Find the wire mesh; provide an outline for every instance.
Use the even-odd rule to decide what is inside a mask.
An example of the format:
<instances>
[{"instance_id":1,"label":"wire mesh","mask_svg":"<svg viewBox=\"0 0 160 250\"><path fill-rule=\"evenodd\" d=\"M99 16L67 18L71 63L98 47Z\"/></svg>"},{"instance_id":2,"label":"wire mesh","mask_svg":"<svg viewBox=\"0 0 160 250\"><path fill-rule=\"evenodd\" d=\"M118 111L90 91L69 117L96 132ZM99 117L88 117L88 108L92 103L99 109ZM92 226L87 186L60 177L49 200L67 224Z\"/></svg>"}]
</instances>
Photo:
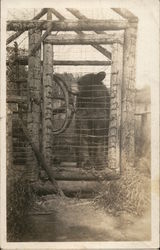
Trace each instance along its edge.
<instances>
[{"instance_id":1,"label":"wire mesh","mask_svg":"<svg viewBox=\"0 0 160 250\"><path fill-rule=\"evenodd\" d=\"M75 112L71 124L64 133L57 136L53 136L53 148L54 154L53 161L70 162L76 162L78 167L90 167L100 169L106 167L107 164L108 144L109 114L110 110L110 88L111 66L54 66L54 74L59 74L67 83L71 87L73 83L78 84L79 92L77 97L70 96L73 100L70 102L75 104ZM54 46L54 60L91 60L104 59L104 56L90 46L86 46ZM96 74L103 71L106 75L103 81L94 81L91 76L96 77ZM59 114L53 116L54 123L59 124L61 119L64 120L64 114ZM84 76L90 74L91 74L87 82L82 82L81 87L78 83ZM55 98L53 102L58 106L58 100ZM109 45L109 49L111 52L111 48Z\"/></svg>"}]
</instances>

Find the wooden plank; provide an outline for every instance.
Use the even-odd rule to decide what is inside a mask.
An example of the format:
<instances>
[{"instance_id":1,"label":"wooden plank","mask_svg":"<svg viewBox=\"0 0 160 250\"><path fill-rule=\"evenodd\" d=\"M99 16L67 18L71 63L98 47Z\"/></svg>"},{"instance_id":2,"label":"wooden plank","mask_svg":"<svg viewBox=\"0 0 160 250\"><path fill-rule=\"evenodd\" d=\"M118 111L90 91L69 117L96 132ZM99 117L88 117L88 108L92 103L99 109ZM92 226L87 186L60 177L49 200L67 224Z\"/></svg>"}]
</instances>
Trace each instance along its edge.
<instances>
[{"instance_id":1,"label":"wooden plank","mask_svg":"<svg viewBox=\"0 0 160 250\"><path fill-rule=\"evenodd\" d=\"M16 33L12 35L8 38L6 43L7 45L17 38L22 34L23 34L24 31L20 31L16 32ZM47 10L46 8L42 9L32 20L37 20L41 18L42 16L46 14Z\"/></svg>"},{"instance_id":2,"label":"wooden plank","mask_svg":"<svg viewBox=\"0 0 160 250\"><path fill-rule=\"evenodd\" d=\"M92 45L92 47L94 47L96 49L109 59L111 60L112 55L111 52L99 45ZM80 13L78 10L71 8L67 8L68 11L73 14L76 18L81 19L89 20L88 19L88 18ZM94 31L98 34L105 34L105 32L101 31Z\"/></svg>"},{"instance_id":3,"label":"wooden plank","mask_svg":"<svg viewBox=\"0 0 160 250\"><path fill-rule=\"evenodd\" d=\"M92 34L74 35L69 35L65 34L59 35L51 35L46 38L44 42L47 43L49 43L53 45L64 45L83 44L87 45L92 44L108 44L119 43L123 44L123 34L111 33L113 34Z\"/></svg>"},{"instance_id":4,"label":"wooden plank","mask_svg":"<svg viewBox=\"0 0 160 250\"><path fill-rule=\"evenodd\" d=\"M15 20L7 21L7 31L23 31L31 29L35 29L46 30L49 26L53 24L52 29L52 31L93 31L116 30L121 30L125 29L129 27L129 22L126 20L114 20L110 19L106 20L102 20L88 19L87 22L84 20L75 21L71 20L57 21L46 21L36 20L31 21L21 20Z\"/></svg>"},{"instance_id":5,"label":"wooden plank","mask_svg":"<svg viewBox=\"0 0 160 250\"><path fill-rule=\"evenodd\" d=\"M102 61L96 60L90 61L92 60L76 60L78 61L70 60L54 60L53 65L63 66L64 65L78 66L79 65L86 65L90 66L88 65L94 66L92 65L98 66L102 66L104 65L109 66L111 65L111 61L105 61L107 60ZM26 56L19 56L17 59L18 63L22 65L28 65L28 57ZM41 61L41 65L43 65L43 61ZM8 61L7 64L8 66ZM25 82L25 79L24 80ZM19 81L20 83L20 80Z\"/></svg>"},{"instance_id":6,"label":"wooden plank","mask_svg":"<svg viewBox=\"0 0 160 250\"><path fill-rule=\"evenodd\" d=\"M135 140L134 142L135 134L135 130L134 126L135 114L134 116L135 110L135 88L136 66L136 39L137 29L132 27L130 27L125 31L124 42L124 63L122 87L122 112L121 141L121 164L123 168L124 169L129 166L133 166L135 157L134 158L135 146Z\"/></svg>"},{"instance_id":7,"label":"wooden plank","mask_svg":"<svg viewBox=\"0 0 160 250\"><path fill-rule=\"evenodd\" d=\"M109 132L108 153L108 167L112 169L116 169L119 173L120 169L120 142L121 122L121 91L122 85L123 65L123 46L119 44L113 44L112 49L112 56L111 79L110 93L111 97L110 104L110 115ZM117 74L112 74L112 73L117 72Z\"/></svg>"},{"instance_id":8,"label":"wooden plank","mask_svg":"<svg viewBox=\"0 0 160 250\"><path fill-rule=\"evenodd\" d=\"M124 8L111 8L111 9L122 17L127 19L131 22L138 22L138 17L133 14L133 13L128 10Z\"/></svg>"}]
</instances>

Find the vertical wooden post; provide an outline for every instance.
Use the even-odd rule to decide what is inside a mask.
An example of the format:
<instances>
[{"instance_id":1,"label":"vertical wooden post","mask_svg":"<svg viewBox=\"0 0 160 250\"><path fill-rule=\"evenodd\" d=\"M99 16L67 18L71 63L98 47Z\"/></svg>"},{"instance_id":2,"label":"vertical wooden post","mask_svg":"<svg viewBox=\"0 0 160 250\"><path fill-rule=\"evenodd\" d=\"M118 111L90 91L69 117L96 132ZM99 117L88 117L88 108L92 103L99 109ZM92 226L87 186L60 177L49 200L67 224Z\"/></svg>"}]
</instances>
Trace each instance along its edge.
<instances>
[{"instance_id":1,"label":"vertical wooden post","mask_svg":"<svg viewBox=\"0 0 160 250\"><path fill-rule=\"evenodd\" d=\"M53 77L52 78L53 72L53 45L48 44L44 44L43 49L43 119L42 117L43 122L42 141L42 150L44 158L48 167L51 167L52 161L52 153L53 155L52 148L52 143L53 145L52 138L52 106L53 98L52 100L53 85L52 81ZM51 20L51 13L52 12L48 11L47 16L47 20Z\"/></svg>"},{"instance_id":2,"label":"vertical wooden post","mask_svg":"<svg viewBox=\"0 0 160 250\"><path fill-rule=\"evenodd\" d=\"M121 147L121 163L123 168L126 168L128 166L133 166L134 164L135 141L134 137L135 135L134 126L135 116L134 118L135 108L135 81L136 47L136 40L137 30L136 26L132 27L130 23L130 27L125 30L124 39L124 64L123 75L122 96L122 126Z\"/></svg>"},{"instance_id":3,"label":"vertical wooden post","mask_svg":"<svg viewBox=\"0 0 160 250\"><path fill-rule=\"evenodd\" d=\"M123 47L121 44L115 43L112 47L112 57L111 76L111 80L110 93L111 97L110 104L110 116L109 131L108 152L108 167L114 169L118 171L120 171L120 140L121 120L121 89L122 85L123 65Z\"/></svg>"},{"instance_id":4,"label":"vertical wooden post","mask_svg":"<svg viewBox=\"0 0 160 250\"><path fill-rule=\"evenodd\" d=\"M34 143L39 150L40 142L40 128L41 100L41 48L40 48L32 55L31 53L32 49L37 42L41 37L41 31L39 30L30 30L29 33L29 48L28 69L28 105L27 124L27 128L30 135L31 136ZM36 181L38 178L38 164L36 158L32 149L29 145L28 147L27 158L27 176L28 180L32 181Z\"/></svg>"}]
</instances>

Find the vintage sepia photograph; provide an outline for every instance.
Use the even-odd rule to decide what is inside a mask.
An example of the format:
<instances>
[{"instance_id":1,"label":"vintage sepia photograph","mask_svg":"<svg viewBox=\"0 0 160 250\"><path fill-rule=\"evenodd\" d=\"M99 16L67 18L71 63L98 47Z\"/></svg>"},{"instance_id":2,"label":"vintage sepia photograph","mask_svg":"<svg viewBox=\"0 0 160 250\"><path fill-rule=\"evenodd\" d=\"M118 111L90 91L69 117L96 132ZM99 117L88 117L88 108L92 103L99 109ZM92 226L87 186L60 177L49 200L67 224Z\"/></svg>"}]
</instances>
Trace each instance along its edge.
<instances>
[{"instance_id":1,"label":"vintage sepia photograph","mask_svg":"<svg viewBox=\"0 0 160 250\"><path fill-rule=\"evenodd\" d=\"M1 184L1 215L2 249L80 249L139 248L158 248L158 228L159 214L158 210L159 190L158 186L159 150L159 107L158 101L159 79L158 54L159 2L155 0L149 1L144 0L122 1L117 1L113 4L109 1L86 1L45 1L29 1L9 0L1 2L1 110Z\"/></svg>"}]
</instances>

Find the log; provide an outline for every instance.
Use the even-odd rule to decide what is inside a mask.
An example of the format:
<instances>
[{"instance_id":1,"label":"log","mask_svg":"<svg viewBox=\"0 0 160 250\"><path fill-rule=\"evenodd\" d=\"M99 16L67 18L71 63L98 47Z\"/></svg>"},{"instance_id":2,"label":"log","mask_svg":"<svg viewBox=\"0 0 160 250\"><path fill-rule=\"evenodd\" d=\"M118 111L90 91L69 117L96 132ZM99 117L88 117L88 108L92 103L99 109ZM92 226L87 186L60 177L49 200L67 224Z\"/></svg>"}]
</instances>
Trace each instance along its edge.
<instances>
[{"instance_id":1,"label":"log","mask_svg":"<svg viewBox=\"0 0 160 250\"><path fill-rule=\"evenodd\" d=\"M58 167L60 168L52 168L53 174L56 180L60 180L75 181L96 181L107 180L107 181L111 180L115 180L120 178L120 175L114 171L109 169L101 170L98 171L94 170L84 170L80 168L76 168L70 167L64 168Z\"/></svg>"},{"instance_id":2,"label":"log","mask_svg":"<svg viewBox=\"0 0 160 250\"><path fill-rule=\"evenodd\" d=\"M6 43L7 45L17 38L22 34L23 34L24 31L20 31L16 32L16 33L12 35L8 38ZM47 9L43 8L45 9L43 9L31 20L37 20L43 16L47 11Z\"/></svg>"},{"instance_id":3,"label":"log","mask_svg":"<svg viewBox=\"0 0 160 250\"><path fill-rule=\"evenodd\" d=\"M51 35L46 38L44 42L47 43L54 45L63 45L82 44L88 45L97 44L109 44L118 43L123 44L123 34L112 33L109 34L92 34L74 35L69 35L65 34L59 35Z\"/></svg>"},{"instance_id":4,"label":"log","mask_svg":"<svg viewBox=\"0 0 160 250\"><path fill-rule=\"evenodd\" d=\"M28 59L28 98L27 107L28 111L27 116L27 130L28 130L33 142L39 151L40 145L40 137L39 135L41 119L41 108L40 104L41 96L41 48L39 48L39 49L34 56L29 56ZM32 147L28 146L27 157L27 169L26 178L31 181L36 181L38 178L38 163L36 158L34 154L33 155ZM37 29L38 30L31 30L28 32L29 44L29 54L32 49L37 41L40 39L42 31Z\"/></svg>"},{"instance_id":5,"label":"log","mask_svg":"<svg viewBox=\"0 0 160 250\"><path fill-rule=\"evenodd\" d=\"M92 46L104 55L109 59L111 60L112 56L111 52L99 45L92 45ZM88 20L88 18L80 13L78 10L71 8L67 8L68 11L73 14L76 18L84 20L84 19L87 20ZM105 32L101 31L95 31L95 33L100 34L105 34Z\"/></svg>"},{"instance_id":6,"label":"log","mask_svg":"<svg viewBox=\"0 0 160 250\"><path fill-rule=\"evenodd\" d=\"M87 60L83 61L83 60L76 61L72 60L74 61L70 60L69 61L63 60L54 60L53 65L66 65L77 66L81 65L84 66L82 65L86 66L84 65L91 66L109 66L111 65L111 61L103 61L93 60L95 61Z\"/></svg>"},{"instance_id":7,"label":"log","mask_svg":"<svg viewBox=\"0 0 160 250\"><path fill-rule=\"evenodd\" d=\"M101 183L94 181L88 181L90 182L84 181L58 181L58 183L59 187L63 190L64 194L68 196L75 194L86 193L93 193L97 191L101 186ZM45 184L41 184L35 183L33 186L35 192L42 195L47 194L52 194L56 193L56 190L50 183L46 182Z\"/></svg>"},{"instance_id":8,"label":"log","mask_svg":"<svg viewBox=\"0 0 160 250\"><path fill-rule=\"evenodd\" d=\"M134 166L135 154L134 156L135 148L135 114L134 116L135 110L135 99L136 65L136 42L137 28L135 27L131 27L125 30L124 39L124 53L123 60L124 58L123 66L123 70L122 93L122 115L121 138L121 164L124 170L128 166Z\"/></svg>"},{"instance_id":9,"label":"log","mask_svg":"<svg viewBox=\"0 0 160 250\"><path fill-rule=\"evenodd\" d=\"M102 20L88 19L87 22L84 20L75 21L71 20L57 21L43 21L39 20L35 21L36 20L31 21L21 20L15 20L7 21L7 31L23 31L31 29L37 29L46 30L50 24L54 24L52 26L52 31L93 31L116 30L121 30L125 29L129 27L129 22L126 20L114 20L110 19L106 20Z\"/></svg>"},{"instance_id":10,"label":"log","mask_svg":"<svg viewBox=\"0 0 160 250\"><path fill-rule=\"evenodd\" d=\"M49 44L44 44L43 49L43 73L42 94L43 98L42 109L42 136L41 140L42 144L42 150L44 158L49 168L51 168L52 162L52 157L53 151L52 144L53 140L52 133L52 126L53 128L52 119L53 113L52 106L53 98L52 100L53 90L53 46ZM47 18L51 18L50 12L47 13Z\"/></svg>"},{"instance_id":11,"label":"log","mask_svg":"<svg viewBox=\"0 0 160 250\"><path fill-rule=\"evenodd\" d=\"M91 66L109 66L111 65L111 61L106 61L92 60L94 61L88 60L76 60L78 61L70 60L54 60L53 63L53 67L54 65L61 66L66 65L77 66L82 65L86 66L84 65ZM28 65L28 57L26 56L19 56L17 60L19 64L24 65ZM41 61L41 65L43 65L43 61ZM7 62L7 66L9 64L8 60ZM22 80L23 82L27 80L24 80L26 79ZM21 82L20 79L19 82Z\"/></svg>"},{"instance_id":12,"label":"log","mask_svg":"<svg viewBox=\"0 0 160 250\"><path fill-rule=\"evenodd\" d=\"M111 98L110 103L110 116L109 131L108 152L108 167L112 169L115 169L120 170L120 151L121 121L121 97L123 70L123 46L115 43L112 47L112 65L111 69L112 73L117 72L117 74L111 74L111 81L110 92L111 96L113 95L113 98ZM115 109L115 105L116 103L116 107Z\"/></svg>"}]
</instances>

